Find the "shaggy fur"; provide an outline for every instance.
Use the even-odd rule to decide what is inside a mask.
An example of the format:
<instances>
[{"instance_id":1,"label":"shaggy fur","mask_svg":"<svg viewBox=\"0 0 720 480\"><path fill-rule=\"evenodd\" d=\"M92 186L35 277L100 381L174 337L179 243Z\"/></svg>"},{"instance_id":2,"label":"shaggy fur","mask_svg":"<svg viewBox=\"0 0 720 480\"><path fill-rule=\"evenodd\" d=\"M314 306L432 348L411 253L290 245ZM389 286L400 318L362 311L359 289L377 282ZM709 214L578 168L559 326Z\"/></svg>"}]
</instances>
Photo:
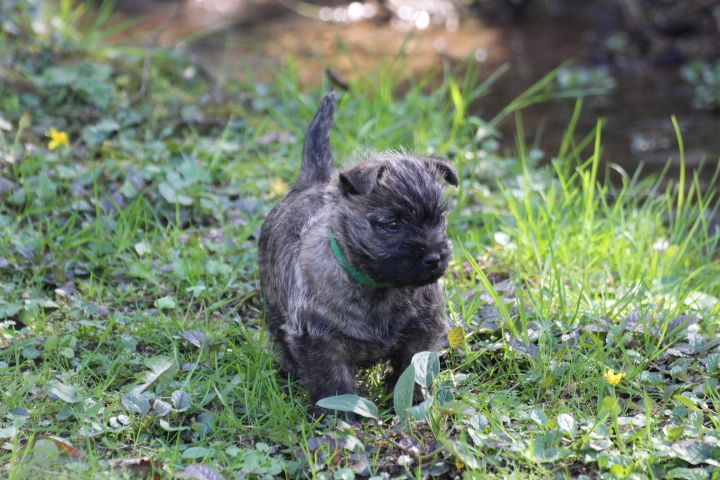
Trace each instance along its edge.
<instances>
[{"instance_id":1,"label":"shaggy fur","mask_svg":"<svg viewBox=\"0 0 720 480\"><path fill-rule=\"evenodd\" d=\"M356 370L389 359L394 373L388 381L392 386L416 352L440 348L448 328L442 289L437 280L445 273L451 248L446 233L447 206L441 186L441 179L457 186L457 175L446 159L414 157L394 152L371 154L361 163L339 173L333 169L329 138L336 98L332 92L325 97L308 130L303 149L303 162L298 182L284 200L274 207L263 224L259 241L259 261L262 293L267 309L267 327L280 353L282 367L293 375L310 391L313 401L329 396L355 392ZM329 239L330 227L349 262L371 279L390 287L370 287L359 284L345 272L331 250Z\"/></svg>"}]
</instances>

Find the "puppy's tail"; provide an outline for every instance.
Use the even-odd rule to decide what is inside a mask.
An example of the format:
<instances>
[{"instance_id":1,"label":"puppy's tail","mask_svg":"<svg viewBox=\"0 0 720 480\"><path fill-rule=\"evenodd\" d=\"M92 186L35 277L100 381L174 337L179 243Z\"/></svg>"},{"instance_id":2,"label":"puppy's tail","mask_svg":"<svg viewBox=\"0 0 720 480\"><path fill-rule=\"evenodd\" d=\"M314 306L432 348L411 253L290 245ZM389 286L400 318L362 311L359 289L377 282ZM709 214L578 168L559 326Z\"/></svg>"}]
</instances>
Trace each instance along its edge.
<instances>
[{"instance_id":1,"label":"puppy's tail","mask_svg":"<svg viewBox=\"0 0 720 480\"><path fill-rule=\"evenodd\" d=\"M307 187L313 184L328 183L331 177L333 168L332 159L332 152L330 144L330 131L333 125L333 119L336 101L335 91L330 91L323 99L309 127L304 140L302 164L297 186L301 188Z\"/></svg>"}]
</instances>

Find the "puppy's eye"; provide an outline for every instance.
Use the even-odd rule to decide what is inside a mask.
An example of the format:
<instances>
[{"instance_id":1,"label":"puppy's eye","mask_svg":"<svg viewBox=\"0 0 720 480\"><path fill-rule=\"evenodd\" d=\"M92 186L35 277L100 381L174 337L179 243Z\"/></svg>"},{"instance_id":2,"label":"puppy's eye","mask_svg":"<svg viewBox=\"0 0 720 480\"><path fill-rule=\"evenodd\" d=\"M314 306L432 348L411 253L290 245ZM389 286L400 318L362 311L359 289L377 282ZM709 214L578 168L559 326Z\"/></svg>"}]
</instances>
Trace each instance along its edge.
<instances>
[{"instance_id":1,"label":"puppy's eye","mask_svg":"<svg viewBox=\"0 0 720 480\"><path fill-rule=\"evenodd\" d=\"M400 222L397 220L390 220L382 223L383 228L391 232L394 232L399 230L400 226Z\"/></svg>"}]
</instances>

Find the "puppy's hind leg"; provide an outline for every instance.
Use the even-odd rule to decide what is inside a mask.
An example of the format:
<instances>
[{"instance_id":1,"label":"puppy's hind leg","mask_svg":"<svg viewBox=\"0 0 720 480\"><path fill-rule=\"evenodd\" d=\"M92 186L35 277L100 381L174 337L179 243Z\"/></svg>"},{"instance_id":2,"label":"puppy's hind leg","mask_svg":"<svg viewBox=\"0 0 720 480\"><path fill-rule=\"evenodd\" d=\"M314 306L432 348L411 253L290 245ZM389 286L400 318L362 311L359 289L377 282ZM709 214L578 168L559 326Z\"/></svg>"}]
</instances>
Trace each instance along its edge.
<instances>
[{"instance_id":1,"label":"puppy's hind leg","mask_svg":"<svg viewBox=\"0 0 720 480\"><path fill-rule=\"evenodd\" d=\"M286 333L283 327L286 322L285 318L275 304L269 303L266 310L266 325L271 337L272 343L279 355L279 367L284 374L290 374L297 377L297 368L291 351L289 347Z\"/></svg>"}]
</instances>

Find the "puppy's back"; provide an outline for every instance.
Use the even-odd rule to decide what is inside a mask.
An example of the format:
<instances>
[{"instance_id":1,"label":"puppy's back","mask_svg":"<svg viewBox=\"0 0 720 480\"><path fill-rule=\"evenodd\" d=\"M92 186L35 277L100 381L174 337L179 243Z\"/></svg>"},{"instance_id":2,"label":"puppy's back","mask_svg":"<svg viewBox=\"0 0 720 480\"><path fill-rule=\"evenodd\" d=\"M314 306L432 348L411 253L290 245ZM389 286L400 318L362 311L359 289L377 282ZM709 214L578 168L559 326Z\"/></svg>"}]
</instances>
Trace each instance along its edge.
<instances>
[{"instance_id":1,"label":"puppy's back","mask_svg":"<svg viewBox=\"0 0 720 480\"><path fill-rule=\"evenodd\" d=\"M295 288L297 259L300 254L303 232L312 218L322 214L326 207L335 197L334 188L329 184L293 191L271 210L262 226L259 239L258 259L259 263L261 288L266 301L270 304L275 303L283 312L287 309L288 296Z\"/></svg>"}]
</instances>

